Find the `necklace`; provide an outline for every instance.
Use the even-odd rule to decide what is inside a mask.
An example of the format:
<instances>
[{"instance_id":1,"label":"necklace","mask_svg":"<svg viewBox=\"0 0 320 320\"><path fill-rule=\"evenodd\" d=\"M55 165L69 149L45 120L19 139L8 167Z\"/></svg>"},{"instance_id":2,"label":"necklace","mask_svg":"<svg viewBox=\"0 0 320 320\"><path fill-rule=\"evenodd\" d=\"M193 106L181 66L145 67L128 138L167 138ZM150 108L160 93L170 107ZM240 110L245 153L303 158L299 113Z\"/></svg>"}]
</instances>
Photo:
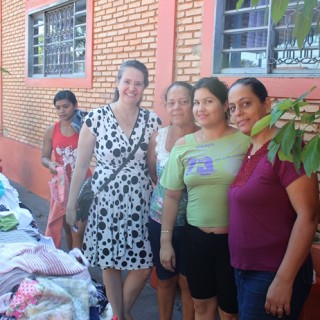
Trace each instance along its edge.
<instances>
[{"instance_id":1,"label":"necklace","mask_svg":"<svg viewBox=\"0 0 320 320\"><path fill-rule=\"evenodd\" d=\"M257 156L260 156L260 154L264 154L267 149L268 151L268 145L270 141L271 140L269 140L265 142L261 147L254 151L255 152L251 154L251 153L253 149L253 145L250 146L248 150L247 157L248 161L249 160Z\"/></svg>"}]
</instances>

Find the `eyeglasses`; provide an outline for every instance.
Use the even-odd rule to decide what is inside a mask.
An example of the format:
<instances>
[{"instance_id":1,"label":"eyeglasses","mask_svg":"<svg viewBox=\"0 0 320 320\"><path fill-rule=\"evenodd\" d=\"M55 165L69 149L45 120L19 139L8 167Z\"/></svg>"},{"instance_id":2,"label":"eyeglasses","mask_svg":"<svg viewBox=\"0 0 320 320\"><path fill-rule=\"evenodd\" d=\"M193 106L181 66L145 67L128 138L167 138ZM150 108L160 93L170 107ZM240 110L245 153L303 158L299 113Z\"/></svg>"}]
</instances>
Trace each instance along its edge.
<instances>
[{"instance_id":1,"label":"eyeglasses","mask_svg":"<svg viewBox=\"0 0 320 320\"><path fill-rule=\"evenodd\" d=\"M183 106L191 105L191 101L186 99L182 100L174 101L172 100L166 103L166 106L170 108L174 107L176 104L177 102L179 107L180 105L180 107Z\"/></svg>"}]
</instances>

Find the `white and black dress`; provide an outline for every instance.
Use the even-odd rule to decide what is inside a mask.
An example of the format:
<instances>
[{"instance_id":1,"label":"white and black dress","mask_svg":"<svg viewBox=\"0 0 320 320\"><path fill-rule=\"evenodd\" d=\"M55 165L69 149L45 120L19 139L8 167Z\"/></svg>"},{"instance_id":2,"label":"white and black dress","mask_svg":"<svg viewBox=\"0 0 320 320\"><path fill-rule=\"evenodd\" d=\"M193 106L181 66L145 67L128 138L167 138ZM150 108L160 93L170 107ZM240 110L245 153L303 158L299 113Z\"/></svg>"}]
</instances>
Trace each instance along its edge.
<instances>
[{"instance_id":1,"label":"white and black dress","mask_svg":"<svg viewBox=\"0 0 320 320\"><path fill-rule=\"evenodd\" d=\"M91 206L83 246L84 253L92 266L98 266L103 269L110 268L131 270L152 267L152 255L148 235L147 223L148 219L150 196L152 189L151 180L148 173L146 159L148 143L151 135L161 127L161 120L154 112L150 112L149 118L142 143L131 160L127 164L96 198ZM109 177L130 153L138 142L146 124L146 110L140 108L138 116L130 138L127 137L119 125L109 105L90 111L87 117L85 123L96 138L96 143L94 151L96 159L96 167L93 175L92 188L95 193L105 180Z\"/></svg>"}]
</instances>

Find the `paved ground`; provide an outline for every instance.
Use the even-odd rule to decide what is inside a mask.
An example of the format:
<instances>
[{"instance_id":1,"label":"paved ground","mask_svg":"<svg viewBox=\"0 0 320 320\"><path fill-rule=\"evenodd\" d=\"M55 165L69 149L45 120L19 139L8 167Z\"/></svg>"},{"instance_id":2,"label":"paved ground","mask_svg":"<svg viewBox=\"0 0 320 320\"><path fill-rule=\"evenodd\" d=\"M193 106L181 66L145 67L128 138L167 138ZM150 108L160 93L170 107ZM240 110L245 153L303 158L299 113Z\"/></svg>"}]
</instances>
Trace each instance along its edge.
<instances>
[{"instance_id":1,"label":"paved ground","mask_svg":"<svg viewBox=\"0 0 320 320\"><path fill-rule=\"evenodd\" d=\"M12 186L18 190L20 201L26 205L31 211L36 221L41 232L44 233L48 215L49 209L49 203L45 200L30 192L25 188L11 181ZM133 311L133 315L136 320L155 320L159 319L157 310L156 291L151 285L149 280L143 291L135 305ZM173 320L178 320L182 319L181 306L178 294L174 310ZM100 269L96 268L92 268L90 271L92 278L99 282L102 282L101 273ZM62 249L66 251L67 246L64 238L62 244Z\"/></svg>"}]
</instances>

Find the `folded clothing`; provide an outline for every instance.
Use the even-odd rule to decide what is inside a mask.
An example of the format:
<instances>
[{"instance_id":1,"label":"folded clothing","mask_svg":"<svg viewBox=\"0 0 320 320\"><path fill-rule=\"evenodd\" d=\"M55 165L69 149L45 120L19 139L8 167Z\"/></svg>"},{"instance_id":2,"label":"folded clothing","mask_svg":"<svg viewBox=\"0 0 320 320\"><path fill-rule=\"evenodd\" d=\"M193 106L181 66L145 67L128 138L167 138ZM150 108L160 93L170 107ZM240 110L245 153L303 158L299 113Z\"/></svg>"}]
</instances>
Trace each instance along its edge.
<instances>
[{"instance_id":1,"label":"folded clothing","mask_svg":"<svg viewBox=\"0 0 320 320\"><path fill-rule=\"evenodd\" d=\"M0 215L0 230L3 231L9 231L16 228L19 224L19 221L18 221L13 213L9 213L5 215Z\"/></svg>"}]
</instances>

